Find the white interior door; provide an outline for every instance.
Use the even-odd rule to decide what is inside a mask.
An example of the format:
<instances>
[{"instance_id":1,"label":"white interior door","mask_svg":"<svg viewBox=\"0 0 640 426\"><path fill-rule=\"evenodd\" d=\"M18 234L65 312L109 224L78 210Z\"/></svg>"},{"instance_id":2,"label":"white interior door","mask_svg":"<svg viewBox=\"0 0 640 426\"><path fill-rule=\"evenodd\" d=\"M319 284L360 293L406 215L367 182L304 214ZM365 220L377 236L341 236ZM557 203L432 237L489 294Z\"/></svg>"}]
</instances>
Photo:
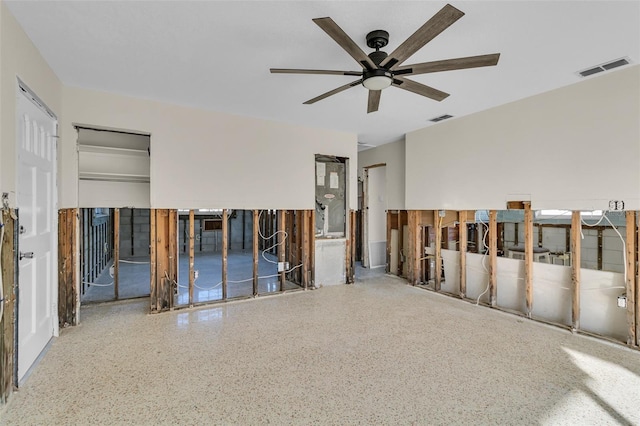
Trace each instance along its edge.
<instances>
[{"instance_id":1,"label":"white interior door","mask_svg":"<svg viewBox=\"0 0 640 426\"><path fill-rule=\"evenodd\" d=\"M56 162L56 144L55 140L56 120L28 98L28 94L18 93L17 106L17 200L19 211L19 255L18 358L18 381L23 378L57 330L57 237Z\"/></svg>"},{"instance_id":2,"label":"white interior door","mask_svg":"<svg viewBox=\"0 0 640 426\"><path fill-rule=\"evenodd\" d=\"M368 255L368 265L370 268L383 267L386 265L386 214L387 207L386 194L386 166L378 166L380 167L369 168L366 177L366 192L365 196L367 200L366 204L367 208L365 213L367 217L365 231L367 235Z\"/></svg>"}]
</instances>

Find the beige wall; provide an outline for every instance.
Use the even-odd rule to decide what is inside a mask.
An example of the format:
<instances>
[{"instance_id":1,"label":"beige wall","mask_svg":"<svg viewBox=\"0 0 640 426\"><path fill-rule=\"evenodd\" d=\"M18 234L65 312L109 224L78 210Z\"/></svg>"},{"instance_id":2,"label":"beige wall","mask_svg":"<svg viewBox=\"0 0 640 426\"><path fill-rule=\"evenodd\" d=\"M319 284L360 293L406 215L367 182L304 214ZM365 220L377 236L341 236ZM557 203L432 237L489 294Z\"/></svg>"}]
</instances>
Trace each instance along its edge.
<instances>
[{"instance_id":1,"label":"beige wall","mask_svg":"<svg viewBox=\"0 0 640 426\"><path fill-rule=\"evenodd\" d=\"M349 186L351 207L355 208L357 199L356 186L357 139L355 134L292 125L151 101L84 89L65 87L63 97L64 116L61 124L64 132L60 173L62 188L60 204L64 207L78 206L76 134L72 124L80 124L151 133L151 190L150 199L152 208L228 208L243 209L266 208L289 209L314 209L315 153L351 158ZM115 201L112 193L108 198Z\"/></svg>"},{"instance_id":2,"label":"beige wall","mask_svg":"<svg viewBox=\"0 0 640 426\"><path fill-rule=\"evenodd\" d=\"M607 209L609 200L624 200L626 209L640 210L640 64L589 78L576 84L471 115L444 122L406 135L406 208L414 209L504 209L506 200L531 199L533 208L582 209Z\"/></svg>"},{"instance_id":3,"label":"beige wall","mask_svg":"<svg viewBox=\"0 0 640 426\"><path fill-rule=\"evenodd\" d=\"M61 114L62 84L36 49L7 8L4 2L0 2L0 192L8 192L10 196L10 205L15 208L16 162L16 89L18 76L59 118Z\"/></svg>"},{"instance_id":4,"label":"beige wall","mask_svg":"<svg viewBox=\"0 0 640 426\"><path fill-rule=\"evenodd\" d=\"M405 209L405 143L404 139L400 141L383 145L365 150L358 153L358 172L361 179L363 175L363 168L372 165L386 163L386 186L387 208L391 210L401 210Z\"/></svg>"}]
</instances>

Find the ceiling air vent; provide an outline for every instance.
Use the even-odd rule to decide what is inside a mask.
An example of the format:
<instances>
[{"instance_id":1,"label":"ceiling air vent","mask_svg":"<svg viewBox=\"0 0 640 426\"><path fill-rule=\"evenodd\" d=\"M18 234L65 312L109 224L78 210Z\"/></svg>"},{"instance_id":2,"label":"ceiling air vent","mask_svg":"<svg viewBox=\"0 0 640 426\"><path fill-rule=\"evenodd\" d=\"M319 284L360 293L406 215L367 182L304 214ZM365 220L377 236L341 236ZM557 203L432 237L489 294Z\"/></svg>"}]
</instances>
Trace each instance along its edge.
<instances>
[{"instance_id":1,"label":"ceiling air vent","mask_svg":"<svg viewBox=\"0 0 640 426\"><path fill-rule=\"evenodd\" d=\"M624 58L623 58L608 63L601 66L606 70L607 70L615 68L620 66L629 64L628 60Z\"/></svg>"},{"instance_id":2,"label":"ceiling air vent","mask_svg":"<svg viewBox=\"0 0 640 426\"><path fill-rule=\"evenodd\" d=\"M430 119L429 121L434 122L439 122L453 117L452 115L446 114L444 115Z\"/></svg>"},{"instance_id":3,"label":"ceiling air vent","mask_svg":"<svg viewBox=\"0 0 640 426\"><path fill-rule=\"evenodd\" d=\"M629 64L630 62L628 58L620 58L591 68L578 72L578 74L584 77L604 71L605 71L625 65Z\"/></svg>"}]
</instances>

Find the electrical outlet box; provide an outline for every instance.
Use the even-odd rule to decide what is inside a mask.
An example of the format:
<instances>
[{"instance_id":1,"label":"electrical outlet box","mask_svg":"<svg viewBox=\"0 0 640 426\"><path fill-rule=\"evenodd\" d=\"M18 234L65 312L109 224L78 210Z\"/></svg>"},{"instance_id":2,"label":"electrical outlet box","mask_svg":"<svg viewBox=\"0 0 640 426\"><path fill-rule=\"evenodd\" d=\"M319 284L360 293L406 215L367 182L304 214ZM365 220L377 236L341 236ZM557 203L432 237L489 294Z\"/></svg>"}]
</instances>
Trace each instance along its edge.
<instances>
[{"instance_id":1,"label":"electrical outlet box","mask_svg":"<svg viewBox=\"0 0 640 426\"><path fill-rule=\"evenodd\" d=\"M194 270L194 281L198 279L199 275L199 271L198 270Z\"/></svg>"},{"instance_id":2,"label":"electrical outlet box","mask_svg":"<svg viewBox=\"0 0 640 426\"><path fill-rule=\"evenodd\" d=\"M440 210L438 211L439 217L445 217L446 215L446 211L444 210Z\"/></svg>"},{"instance_id":3,"label":"electrical outlet box","mask_svg":"<svg viewBox=\"0 0 640 426\"><path fill-rule=\"evenodd\" d=\"M609 210L612 211L620 211L624 210L624 205L625 207L624 201L618 200L613 200L609 201Z\"/></svg>"},{"instance_id":4,"label":"electrical outlet box","mask_svg":"<svg viewBox=\"0 0 640 426\"><path fill-rule=\"evenodd\" d=\"M278 272L285 272L289 270L289 262L278 262Z\"/></svg>"},{"instance_id":5,"label":"electrical outlet box","mask_svg":"<svg viewBox=\"0 0 640 426\"><path fill-rule=\"evenodd\" d=\"M621 308L626 308L627 306L627 302L626 295L622 295L617 297L617 306Z\"/></svg>"}]
</instances>

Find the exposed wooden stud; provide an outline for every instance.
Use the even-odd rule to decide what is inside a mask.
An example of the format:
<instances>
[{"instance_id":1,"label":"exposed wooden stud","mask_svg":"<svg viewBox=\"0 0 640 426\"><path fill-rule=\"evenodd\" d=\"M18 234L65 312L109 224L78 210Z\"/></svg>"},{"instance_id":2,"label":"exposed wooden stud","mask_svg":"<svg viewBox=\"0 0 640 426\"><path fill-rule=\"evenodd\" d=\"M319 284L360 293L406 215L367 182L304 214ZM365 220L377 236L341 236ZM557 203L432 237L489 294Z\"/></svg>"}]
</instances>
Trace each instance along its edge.
<instances>
[{"instance_id":1,"label":"exposed wooden stud","mask_svg":"<svg viewBox=\"0 0 640 426\"><path fill-rule=\"evenodd\" d=\"M391 218L393 214L388 210L386 212L386 253L385 272L388 273L390 272L391 254L391 230L392 220Z\"/></svg>"},{"instance_id":2,"label":"exposed wooden stud","mask_svg":"<svg viewBox=\"0 0 640 426\"><path fill-rule=\"evenodd\" d=\"M308 270L309 278L309 282L311 286L315 287L315 235L316 213L315 209L308 211L309 219L308 231L309 233L309 271Z\"/></svg>"},{"instance_id":3,"label":"exposed wooden stud","mask_svg":"<svg viewBox=\"0 0 640 426\"><path fill-rule=\"evenodd\" d=\"M442 225L443 219L440 215L440 210L434 210L433 213L434 230L435 238L435 254L434 258L435 262L434 279L434 290L439 292L441 288L442 268ZM425 253L421 253L422 257L425 257Z\"/></svg>"},{"instance_id":4,"label":"exposed wooden stud","mask_svg":"<svg viewBox=\"0 0 640 426\"><path fill-rule=\"evenodd\" d=\"M301 250L302 258L302 283L305 290L309 288L310 282L309 283L310 249L310 233L312 228L309 225L309 210L305 210L301 212L302 220L301 218L302 226L302 252Z\"/></svg>"},{"instance_id":5,"label":"exposed wooden stud","mask_svg":"<svg viewBox=\"0 0 640 426\"><path fill-rule=\"evenodd\" d=\"M5 233L2 243L2 256L0 259L0 272L2 276L3 293L6 300L0 302L4 304L4 308L2 322L0 325L0 355L2 363L2 367L0 370L0 402L6 403L9 396L13 390L14 386L14 350L15 336L14 319L16 298L14 292L16 256L14 243L17 239L15 230L16 224L11 214L15 214L15 210L2 209L0 211L3 220Z\"/></svg>"},{"instance_id":6,"label":"exposed wooden stud","mask_svg":"<svg viewBox=\"0 0 640 426\"><path fill-rule=\"evenodd\" d=\"M526 315L530 318L532 314L533 294L532 281L533 283L533 214L530 202L525 202L524 226L525 228L525 260L524 258L525 266L524 273L525 283L526 311L527 309Z\"/></svg>"},{"instance_id":7,"label":"exposed wooden stud","mask_svg":"<svg viewBox=\"0 0 640 426\"><path fill-rule=\"evenodd\" d=\"M433 226L420 226L420 235L419 239L420 243L419 247L423 248L422 249L419 254L420 264L419 262L420 267L419 270L421 271L420 276L419 282L423 283L428 284L432 275L435 277L435 260L434 260L432 269L431 263L427 257L424 247L430 245L431 241L430 236L433 231Z\"/></svg>"},{"instance_id":8,"label":"exposed wooden stud","mask_svg":"<svg viewBox=\"0 0 640 426\"><path fill-rule=\"evenodd\" d=\"M286 224L285 228L288 235L288 242L286 246L287 248L286 258L290 265L290 269L296 265L294 258L295 234L293 224L294 212L290 210L286 210Z\"/></svg>"},{"instance_id":9,"label":"exposed wooden stud","mask_svg":"<svg viewBox=\"0 0 640 426\"><path fill-rule=\"evenodd\" d=\"M349 231L351 244L350 247L350 254L349 258L350 270L350 274L348 277L348 283L355 283L355 270L356 248L356 230L357 214L355 210L351 210L350 215L350 226Z\"/></svg>"},{"instance_id":10,"label":"exposed wooden stud","mask_svg":"<svg viewBox=\"0 0 640 426\"><path fill-rule=\"evenodd\" d=\"M403 250L404 244L404 226L406 222L407 211L400 211L398 219L398 248L399 252L398 261L398 269L395 273L399 276L403 276L404 264L404 259L406 255Z\"/></svg>"},{"instance_id":11,"label":"exposed wooden stud","mask_svg":"<svg viewBox=\"0 0 640 426\"><path fill-rule=\"evenodd\" d=\"M572 259L571 266L572 296L572 330L580 330L580 290L581 282L580 278L581 264L581 220L580 211L573 211L572 214L570 234L570 251Z\"/></svg>"},{"instance_id":12,"label":"exposed wooden stud","mask_svg":"<svg viewBox=\"0 0 640 426\"><path fill-rule=\"evenodd\" d=\"M286 216L286 210L277 210L277 227L278 231L277 235L278 243L277 251L279 264L282 265L279 278L280 291L285 291L286 274L284 266L286 261Z\"/></svg>"},{"instance_id":13,"label":"exposed wooden stud","mask_svg":"<svg viewBox=\"0 0 640 426\"><path fill-rule=\"evenodd\" d=\"M188 230L189 246L188 244L189 250L189 306L193 307L194 301L195 273L195 222L195 213L192 208L189 212Z\"/></svg>"},{"instance_id":14,"label":"exposed wooden stud","mask_svg":"<svg viewBox=\"0 0 640 426\"><path fill-rule=\"evenodd\" d=\"M603 229L598 227L597 232L597 270L602 270L603 266Z\"/></svg>"},{"instance_id":15,"label":"exposed wooden stud","mask_svg":"<svg viewBox=\"0 0 640 426\"><path fill-rule=\"evenodd\" d=\"M134 233L135 235L134 228L134 215L135 209L131 207L130 212L130 230L131 228L130 237L130 255L133 256L135 255L134 246L135 248Z\"/></svg>"},{"instance_id":16,"label":"exposed wooden stud","mask_svg":"<svg viewBox=\"0 0 640 426\"><path fill-rule=\"evenodd\" d=\"M637 346L637 329L636 290L636 250L635 246L636 240L636 216L635 211L625 211L626 221L626 287L628 336L627 344L633 346Z\"/></svg>"},{"instance_id":17,"label":"exposed wooden stud","mask_svg":"<svg viewBox=\"0 0 640 426\"><path fill-rule=\"evenodd\" d=\"M151 209L150 212L150 308L151 312L156 312L157 292L157 266L156 257L157 249L156 249L158 237L157 232L157 219L158 209Z\"/></svg>"},{"instance_id":18,"label":"exposed wooden stud","mask_svg":"<svg viewBox=\"0 0 640 426\"><path fill-rule=\"evenodd\" d=\"M537 245L538 247L542 247L543 245L543 231L542 226L536 225L536 226L538 230L538 241Z\"/></svg>"},{"instance_id":19,"label":"exposed wooden stud","mask_svg":"<svg viewBox=\"0 0 640 426\"><path fill-rule=\"evenodd\" d=\"M254 297L258 295L258 288L259 280L258 276L259 256L259 243L261 238L259 234L260 226L260 216L258 210L253 210L253 295Z\"/></svg>"},{"instance_id":20,"label":"exposed wooden stud","mask_svg":"<svg viewBox=\"0 0 640 426\"><path fill-rule=\"evenodd\" d=\"M636 276L635 281L636 286L635 291L635 305L636 313L635 311L636 337L636 346L640 346L640 275L640 266L636 266ZM635 229L636 235L636 248L635 253L636 265L640 262L640 211L636 211L636 225Z\"/></svg>"},{"instance_id":21,"label":"exposed wooden stud","mask_svg":"<svg viewBox=\"0 0 640 426\"><path fill-rule=\"evenodd\" d=\"M120 209L116 207L113 211L113 240L114 254L113 258L114 272L113 283L114 281L114 295L116 300L120 299L119 298L119 278L120 236Z\"/></svg>"},{"instance_id":22,"label":"exposed wooden stud","mask_svg":"<svg viewBox=\"0 0 640 426\"><path fill-rule=\"evenodd\" d=\"M78 315L77 275L77 244L78 240L77 233L78 209L61 209L58 213L58 315L60 328L77 325ZM7 231L5 231L5 238L11 238ZM9 281L13 283L13 278Z\"/></svg>"},{"instance_id":23,"label":"exposed wooden stud","mask_svg":"<svg viewBox=\"0 0 640 426\"><path fill-rule=\"evenodd\" d=\"M222 300L226 300L228 292L228 278L227 280L228 270L228 210L223 208L222 213L222 269L221 273L222 285Z\"/></svg>"},{"instance_id":24,"label":"exposed wooden stud","mask_svg":"<svg viewBox=\"0 0 640 426\"><path fill-rule=\"evenodd\" d=\"M408 246L409 252L407 256L408 266L408 279L412 286L419 283L421 274L420 259L424 255L421 255L420 238L421 229L419 224L419 220L421 216L421 211L411 210L408 213L408 239L409 237Z\"/></svg>"},{"instance_id":25,"label":"exposed wooden stud","mask_svg":"<svg viewBox=\"0 0 640 426\"><path fill-rule=\"evenodd\" d=\"M177 275L178 257L178 214L177 209L170 209L168 217L168 233L167 237L168 251L168 263L169 285L167 289L168 292L166 301L169 309L173 309L175 302L175 297L178 293L178 279Z\"/></svg>"},{"instance_id":26,"label":"exposed wooden stud","mask_svg":"<svg viewBox=\"0 0 640 426\"><path fill-rule=\"evenodd\" d=\"M296 265L303 265L295 270L295 275L297 279L298 284L304 287L303 272L304 265L303 258L303 230L304 210L297 210L295 213L295 227L296 249Z\"/></svg>"},{"instance_id":27,"label":"exposed wooden stud","mask_svg":"<svg viewBox=\"0 0 640 426\"><path fill-rule=\"evenodd\" d=\"M497 210L490 210L489 213L489 302L490 306L495 307L497 306L497 247L498 249L497 240Z\"/></svg>"},{"instance_id":28,"label":"exposed wooden stud","mask_svg":"<svg viewBox=\"0 0 640 426\"><path fill-rule=\"evenodd\" d=\"M467 227L467 211L459 211L459 251L460 273L460 298L466 298L466 280L467 276L466 271L466 258L467 246L468 242L467 240L468 236Z\"/></svg>"}]
</instances>

